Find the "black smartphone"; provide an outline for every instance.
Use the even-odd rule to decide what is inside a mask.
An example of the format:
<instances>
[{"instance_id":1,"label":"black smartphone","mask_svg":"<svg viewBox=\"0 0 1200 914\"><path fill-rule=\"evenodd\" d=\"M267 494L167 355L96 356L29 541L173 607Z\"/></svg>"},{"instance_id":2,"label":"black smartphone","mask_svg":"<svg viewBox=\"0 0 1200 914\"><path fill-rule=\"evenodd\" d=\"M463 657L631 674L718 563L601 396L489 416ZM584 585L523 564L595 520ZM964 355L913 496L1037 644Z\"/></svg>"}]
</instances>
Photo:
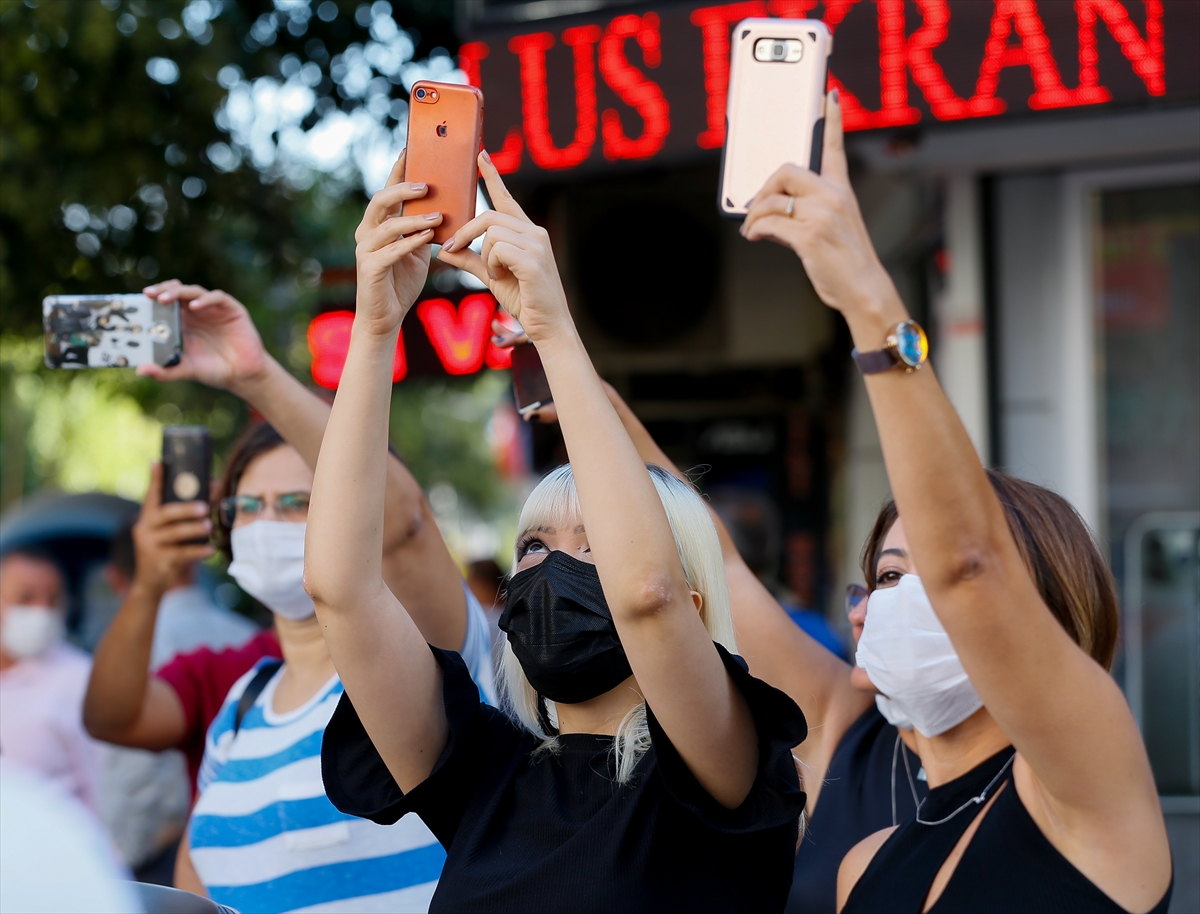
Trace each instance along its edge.
<instances>
[{"instance_id":1,"label":"black smartphone","mask_svg":"<svg viewBox=\"0 0 1200 914\"><path fill-rule=\"evenodd\" d=\"M166 426L163 430L163 483L162 502L209 501L213 451L211 434L206 426Z\"/></svg>"},{"instance_id":2,"label":"black smartphone","mask_svg":"<svg viewBox=\"0 0 1200 914\"><path fill-rule=\"evenodd\" d=\"M534 344L527 342L513 346L511 368L514 392L518 413L523 416L552 402L552 395L539 355Z\"/></svg>"},{"instance_id":3,"label":"black smartphone","mask_svg":"<svg viewBox=\"0 0 1200 914\"><path fill-rule=\"evenodd\" d=\"M43 300L45 363L47 367L75 369L109 367L132 367L152 363L167 367L178 363L183 352L179 301L163 304L140 293L104 295L52 295Z\"/></svg>"}]
</instances>

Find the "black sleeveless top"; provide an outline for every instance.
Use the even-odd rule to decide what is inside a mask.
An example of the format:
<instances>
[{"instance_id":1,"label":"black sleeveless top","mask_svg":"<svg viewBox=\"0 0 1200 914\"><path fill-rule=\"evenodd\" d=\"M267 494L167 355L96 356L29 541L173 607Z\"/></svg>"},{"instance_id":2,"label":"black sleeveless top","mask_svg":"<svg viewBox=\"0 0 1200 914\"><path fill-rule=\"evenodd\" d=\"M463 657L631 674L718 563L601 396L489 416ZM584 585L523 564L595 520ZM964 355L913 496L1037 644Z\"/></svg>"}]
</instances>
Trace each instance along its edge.
<instances>
[{"instance_id":1,"label":"black sleeveless top","mask_svg":"<svg viewBox=\"0 0 1200 914\"><path fill-rule=\"evenodd\" d=\"M905 821L915 813L917 803L928 793L925 779L918 779L922 768L918 757L904 746L898 732L872 704L844 733L831 758L820 795L796 857L792 884L786 908L787 914L835 914L837 871L846 853L861 840L879 830Z\"/></svg>"},{"instance_id":2,"label":"black sleeveless top","mask_svg":"<svg viewBox=\"0 0 1200 914\"><path fill-rule=\"evenodd\" d=\"M884 911L919 914L939 869L966 830L992 796L999 795L966 848L942 894L930 909L928 914L1010 914L1015 911L1063 914L1121 914L1125 911L1056 850L1029 815L1019 797L1010 771L1015 750L1010 746L962 776L931 791L916 815L902 824L879 849L847 899L843 914ZM1167 914L1171 887L1149 914Z\"/></svg>"}]
</instances>

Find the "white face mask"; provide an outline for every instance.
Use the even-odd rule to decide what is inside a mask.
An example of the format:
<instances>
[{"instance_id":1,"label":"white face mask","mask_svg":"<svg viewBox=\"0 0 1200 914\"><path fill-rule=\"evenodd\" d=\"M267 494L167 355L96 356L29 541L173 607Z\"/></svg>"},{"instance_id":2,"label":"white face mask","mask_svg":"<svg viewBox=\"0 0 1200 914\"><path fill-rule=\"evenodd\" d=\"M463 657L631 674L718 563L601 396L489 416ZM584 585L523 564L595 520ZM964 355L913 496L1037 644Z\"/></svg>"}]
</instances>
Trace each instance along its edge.
<instances>
[{"instance_id":1,"label":"white face mask","mask_svg":"<svg viewBox=\"0 0 1200 914\"><path fill-rule=\"evenodd\" d=\"M888 723L896 728L911 731L913 727L912 723L904 713L890 699L883 695L876 695L875 700L878 710Z\"/></svg>"},{"instance_id":2,"label":"white face mask","mask_svg":"<svg viewBox=\"0 0 1200 914\"><path fill-rule=\"evenodd\" d=\"M945 631L933 610L919 578L914 575L904 575L894 587L876 590L870 595L866 620L856 655L856 664L864 669L875 686L889 701L891 707L910 721L910 725L926 737L936 736L958 725L982 707L983 703L971 684Z\"/></svg>"},{"instance_id":3,"label":"white face mask","mask_svg":"<svg viewBox=\"0 0 1200 914\"><path fill-rule=\"evenodd\" d=\"M3 622L0 626L0 641L6 654L19 659L28 659L40 656L63 639L65 631L65 612L55 608L35 606L10 606L4 611Z\"/></svg>"},{"instance_id":4,"label":"white face mask","mask_svg":"<svg viewBox=\"0 0 1200 914\"><path fill-rule=\"evenodd\" d=\"M294 620L307 619L315 613L315 606L303 587L305 523L259 520L231 530L233 561L227 570L242 589L261 602L277 615Z\"/></svg>"}]
</instances>

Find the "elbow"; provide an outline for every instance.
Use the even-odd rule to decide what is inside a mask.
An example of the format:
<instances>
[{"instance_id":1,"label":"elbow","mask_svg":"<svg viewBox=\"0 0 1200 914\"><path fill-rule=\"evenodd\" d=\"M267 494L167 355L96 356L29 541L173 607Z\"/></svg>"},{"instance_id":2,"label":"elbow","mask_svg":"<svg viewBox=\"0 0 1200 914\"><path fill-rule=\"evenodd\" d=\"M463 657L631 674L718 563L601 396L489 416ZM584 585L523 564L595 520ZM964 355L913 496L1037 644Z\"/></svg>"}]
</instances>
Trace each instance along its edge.
<instances>
[{"instance_id":1,"label":"elbow","mask_svg":"<svg viewBox=\"0 0 1200 914\"><path fill-rule=\"evenodd\" d=\"M996 551L985 544L972 543L963 545L951 551L927 571L923 567L921 577L927 593L947 596L977 587L982 579L986 578L997 565Z\"/></svg>"},{"instance_id":2,"label":"elbow","mask_svg":"<svg viewBox=\"0 0 1200 914\"><path fill-rule=\"evenodd\" d=\"M612 607L614 614L631 621L641 620L656 617L675 602L677 588L667 575L649 575L629 584L622 592Z\"/></svg>"},{"instance_id":3,"label":"elbow","mask_svg":"<svg viewBox=\"0 0 1200 914\"><path fill-rule=\"evenodd\" d=\"M129 722L125 722L125 727L110 714L102 713L103 703L93 698L90 689L84 700L82 712L82 721L85 729L90 736L97 740L108 742L117 742Z\"/></svg>"}]
</instances>

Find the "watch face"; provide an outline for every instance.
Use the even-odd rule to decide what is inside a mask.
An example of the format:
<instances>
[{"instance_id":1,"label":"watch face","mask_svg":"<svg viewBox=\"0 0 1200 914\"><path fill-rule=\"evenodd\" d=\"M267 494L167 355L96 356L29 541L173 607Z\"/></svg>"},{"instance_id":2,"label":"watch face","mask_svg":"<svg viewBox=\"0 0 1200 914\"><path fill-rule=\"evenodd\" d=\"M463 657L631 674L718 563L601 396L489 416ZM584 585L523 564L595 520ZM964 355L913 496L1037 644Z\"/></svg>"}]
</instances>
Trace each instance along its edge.
<instances>
[{"instance_id":1,"label":"watch face","mask_svg":"<svg viewBox=\"0 0 1200 914\"><path fill-rule=\"evenodd\" d=\"M911 320L900 324L896 329L896 354L903 363L912 368L920 366L926 358L928 353L928 341L925 333L919 324Z\"/></svg>"}]
</instances>

